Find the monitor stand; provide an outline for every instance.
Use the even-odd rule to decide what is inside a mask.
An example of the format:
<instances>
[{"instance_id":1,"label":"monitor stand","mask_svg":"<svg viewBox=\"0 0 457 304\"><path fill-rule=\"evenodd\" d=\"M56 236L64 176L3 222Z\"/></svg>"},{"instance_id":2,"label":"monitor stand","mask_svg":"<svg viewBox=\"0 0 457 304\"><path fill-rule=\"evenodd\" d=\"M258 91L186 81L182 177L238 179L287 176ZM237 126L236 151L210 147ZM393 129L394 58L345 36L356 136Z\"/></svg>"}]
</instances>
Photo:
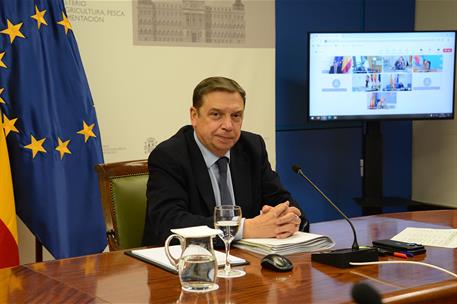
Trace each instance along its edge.
<instances>
[{"instance_id":1,"label":"monitor stand","mask_svg":"<svg viewBox=\"0 0 457 304\"><path fill-rule=\"evenodd\" d=\"M363 142L363 174L362 197L353 199L362 207L362 215L371 215L383 213L383 207L395 207L404 206L406 210L410 211L423 210L448 209L448 207L440 206L412 200L408 198L398 197L383 197L383 138L381 130L381 121L371 121L365 123Z\"/></svg>"},{"instance_id":2,"label":"monitor stand","mask_svg":"<svg viewBox=\"0 0 457 304\"><path fill-rule=\"evenodd\" d=\"M366 122L363 139L363 173L362 198L355 199L362 206L362 214L365 215L377 214L382 213L383 201L383 139L381 129L381 122L377 121L370 122Z\"/></svg>"}]
</instances>

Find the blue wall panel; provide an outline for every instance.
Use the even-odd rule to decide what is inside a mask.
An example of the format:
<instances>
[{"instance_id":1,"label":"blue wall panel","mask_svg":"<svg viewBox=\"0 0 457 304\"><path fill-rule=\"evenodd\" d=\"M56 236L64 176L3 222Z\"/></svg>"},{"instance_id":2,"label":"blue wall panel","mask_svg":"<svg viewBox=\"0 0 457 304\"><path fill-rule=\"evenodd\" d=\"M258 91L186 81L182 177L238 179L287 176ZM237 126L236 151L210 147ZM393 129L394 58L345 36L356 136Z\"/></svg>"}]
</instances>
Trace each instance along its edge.
<instances>
[{"instance_id":1,"label":"blue wall panel","mask_svg":"<svg viewBox=\"0 0 457 304\"><path fill-rule=\"evenodd\" d=\"M360 196L362 189L359 162L362 152L362 140L363 124L359 122L352 123L310 124L306 122L306 101L308 97L307 71L307 33L314 31L369 31L414 30L415 0L276 0L276 7L276 150L277 170L286 186L300 203L312 222L339 217L307 183L290 170L292 164L296 163L302 166L303 170L312 179L350 216L361 215L360 209L351 198ZM411 197L411 122L383 122L382 129L384 140L384 196L394 195L407 198ZM398 208L390 211L402 211Z\"/></svg>"},{"instance_id":2,"label":"blue wall panel","mask_svg":"<svg viewBox=\"0 0 457 304\"><path fill-rule=\"evenodd\" d=\"M313 222L338 218L337 212L301 177L292 172L291 168L293 164L299 165L307 176L333 201L349 216L357 216L361 215L360 209L355 206L352 198L361 196L361 180L359 166L359 161L361 154L361 130L357 128L330 129L281 132L277 139L277 155L281 155L281 160L277 159L277 169L283 182L292 193L295 199L299 202L311 221Z\"/></svg>"},{"instance_id":3,"label":"blue wall panel","mask_svg":"<svg viewBox=\"0 0 457 304\"><path fill-rule=\"evenodd\" d=\"M306 101L308 93L308 87L306 71L307 67L307 33L311 31L358 31L363 29L363 16L362 0L284 0L278 0L276 4L276 118L277 130L305 128Z\"/></svg>"}]
</instances>

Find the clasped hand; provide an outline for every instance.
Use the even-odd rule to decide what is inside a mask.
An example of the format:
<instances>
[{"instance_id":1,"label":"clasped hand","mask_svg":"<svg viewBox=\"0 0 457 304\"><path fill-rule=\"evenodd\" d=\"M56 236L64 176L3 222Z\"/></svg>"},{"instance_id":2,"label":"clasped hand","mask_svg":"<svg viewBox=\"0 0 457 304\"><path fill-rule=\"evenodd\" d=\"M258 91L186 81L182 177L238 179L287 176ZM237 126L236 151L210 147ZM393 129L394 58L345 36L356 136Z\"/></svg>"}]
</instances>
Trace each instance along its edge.
<instances>
[{"instance_id":1,"label":"clasped hand","mask_svg":"<svg viewBox=\"0 0 457 304\"><path fill-rule=\"evenodd\" d=\"M290 207L289 200L274 207L266 205L261 209L261 214L251 219L246 219L244 229L243 238L265 238L269 237L282 238L286 238L298 231L301 221L300 217L301 213L299 209L295 207Z\"/></svg>"}]
</instances>

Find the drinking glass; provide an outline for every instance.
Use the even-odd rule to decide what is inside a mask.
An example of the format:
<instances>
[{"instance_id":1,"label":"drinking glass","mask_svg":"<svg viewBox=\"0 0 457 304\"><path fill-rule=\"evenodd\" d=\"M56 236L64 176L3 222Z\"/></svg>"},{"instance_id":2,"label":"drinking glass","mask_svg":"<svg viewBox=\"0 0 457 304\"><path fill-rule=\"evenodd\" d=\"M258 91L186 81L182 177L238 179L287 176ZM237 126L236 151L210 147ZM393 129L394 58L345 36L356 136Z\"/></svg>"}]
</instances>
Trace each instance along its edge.
<instances>
[{"instance_id":1,"label":"drinking glass","mask_svg":"<svg viewBox=\"0 0 457 304\"><path fill-rule=\"evenodd\" d=\"M214 224L216 229L220 229L223 233L218 235L223 241L225 245L225 253L226 253L224 269L218 271L217 277L228 278L232 278L244 276L246 274L243 270L232 269L229 261L230 245L238 231L241 222L242 216L241 208L239 206L231 205L223 205L215 207L214 216Z\"/></svg>"}]
</instances>

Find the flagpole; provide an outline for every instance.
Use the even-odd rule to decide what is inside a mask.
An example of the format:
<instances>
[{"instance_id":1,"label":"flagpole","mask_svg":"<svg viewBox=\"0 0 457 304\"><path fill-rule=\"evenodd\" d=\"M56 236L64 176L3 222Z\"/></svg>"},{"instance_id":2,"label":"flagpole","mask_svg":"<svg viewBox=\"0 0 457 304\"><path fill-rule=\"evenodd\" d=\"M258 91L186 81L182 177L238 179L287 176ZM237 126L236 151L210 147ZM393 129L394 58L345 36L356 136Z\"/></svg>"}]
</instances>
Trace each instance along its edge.
<instances>
[{"instance_id":1,"label":"flagpole","mask_svg":"<svg viewBox=\"0 0 457 304\"><path fill-rule=\"evenodd\" d=\"M37 239L39 238L35 237L35 262L42 262L43 260L43 248L41 242Z\"/></svg>"}]
</instances>

